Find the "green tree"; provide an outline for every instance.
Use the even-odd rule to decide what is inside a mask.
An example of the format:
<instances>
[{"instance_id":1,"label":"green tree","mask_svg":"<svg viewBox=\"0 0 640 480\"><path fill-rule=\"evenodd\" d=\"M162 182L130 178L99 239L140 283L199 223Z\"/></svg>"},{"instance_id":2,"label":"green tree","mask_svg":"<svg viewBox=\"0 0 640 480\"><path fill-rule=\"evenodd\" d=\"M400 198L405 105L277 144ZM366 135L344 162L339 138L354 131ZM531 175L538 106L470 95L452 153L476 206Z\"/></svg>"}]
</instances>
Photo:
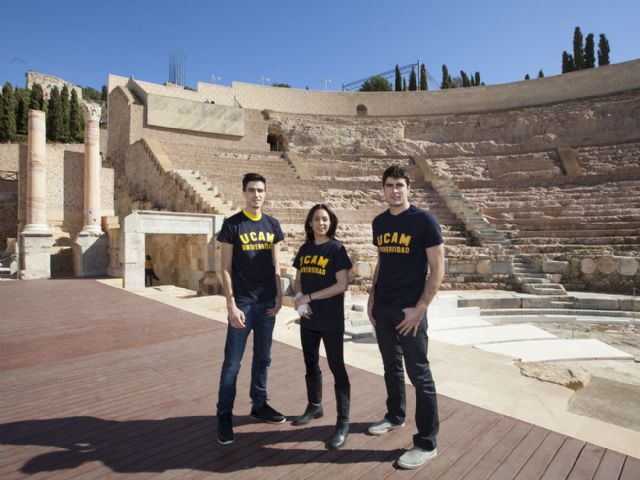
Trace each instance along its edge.
<instances>
[{"instance_id":1,"label":"green tree","mask_svg":"<svg viewBox=\"0 0 640 480\"><path fill-rule=\"evenodd\" d=\"M423 63L420 68L420 70L419 89L424 91L428 90L427 73L426 67Z\"/></svg>"},{"instance_id":2,"label":"green tree","mask_svg":"<svg viewBox=\"0 0 640 480\"><path fill-rule=\"evenodd\" d=\"M108 100L108 87L105 85L103 85L101 91L101 101L105 103L106 104Z\"/></svg>"},{"instance_id":3,"label":"green tree","mask_svg":"<svg viewBox=\"0 0 640 480\"><path fill-rule=\"evenodd\" d=\"M26 134L28 127L28 106L30 101L30 97L31 91L28 89L16 89L16 130L18 134Z\"/></svg>"},{"instance_id":4,"label":"green tree","mask_svg":"<svg viewBox=\"0 0 640 480\"><path fill-rule=\"evenodd\" d=\"M610 56L610 48L608 40L605 34L600 34L599 36L598 53L597 51L598 61L598 66L610 65L609 54Z\"/></svg>"},{"instance_id":5,"label":"green tree","mask_svg":"<svg viewBox=\"0 0 640 480\"><path fill-rule=\"evenodd\" d=\"M460 72L460 76L462 83L462 87L471 87L471 83L469 77L466 72L461 70Z\"/></svg>"},{"instance_id":6,"label":"green tree","mask_svg":"<svg viewBox=\"0 0 640 480\"><path fill-rule=\"evenodd\" d=\"M7 81L2 88L2 104L0 105L0 109L2 112L0 115L0 141L7 142L15 140L16 134L16 124L15 99L12 85Z\"/></svg>"},{"instance_id":7,"label":"green tree","mask_svg":"<svg viewBox=\"0 0 640 480\"><path fill-rule=\"evenodd\" d=\"M82 87L82 91L83 99L88 100L93 100L97 102L100 102L102 98L102 94L95 89L91 87Z\"/></svg>"},{"instance_id":8,"label":"green tree","mask_svg":"<svg viewBox=\"0 0 640 480\"><path fill-rule=\"evenodd\" d=\"M291 85L287 83L273 83L272 85L273 87L286 88L291 88Z\"/></svg>"},{"instance_id":9,"label":"green tree","mask_svg":"<svg viewBox=\"0 0 640 480\"><path fill-rule=\"evenodd\" d=\"M69 135L70 141L82 142L83 138L83 124L84 126L82 111L80 107L77 93L75 89L72 89L71 96L69 114Z\"/></svg>"},{"instance_id":10,"label":"green tree","mask_svg":"<svg viewBox=\"0 0 640 480\"><path fill-rule=\"evenodd\" d=\"M580 70L585 68L585 55L583 41L583 36L580 27L576 27L574 31L573 44L573 61L575 70Z\"/></svg>"},{"instance_id":11,"label":"green tree","mask_svg":"<svg viewBox=\"0 0 640 480\"><path fill-rule=\"evenodd\" d=\"M57 142L63 141L64 129L62 107L61 103L60 92L57 86L55 86L51 89L49 101L47 106L48 110L46 120L47 137L52 141Z\"/></svg>"},{"instance_id":12,"label":"green tree","mask_svg":"<svg viewBox=\"0 0 640 480\"><path fill-rule=\"evenodd\" d=\"M527 74L525 74L524 80L530 80L530 76L527 72Z\"/></svg>"},{"instance_id":13,"label":"green tree","mask_svg":"<svg viewBox=\"0 0 640 480\"><path fill-rule=\"evenodd\" d=\"M407 91L407 87L406 78L403 77L403 91Z\"/></svg>"},{"instance_id":14,"label":"green tree","mask_svg":"<svg viewBox=\"0 0 640 480\"><path fill-rule=\"evenodd\" d=\"M61 107L63 128L62 133L62 138L64 141L68 141L70 136L70 131L69 127L70 123L70 105L69 90L66 84L62 88L60 94Z\"/></svg>"},{"instance_id":15,"label":"green tree","mask_svg":"<svg viewBox=\"0 0 640 480\"><path fill-rule=\"evenodd\" d=\"M544 78L544 73L542 69L540 69L538 73L537 78Z\"/></svg>"},{"instance_id":16,"label":"green tree","mask_svg":"<svg viewBox=\"0 0 640 480\"><path fill-rule=\"evenodd\" d=\"M444 89L453 88L453 87L450 74L449 74L447 66L443 64L442 69L442 76L441 89Z\"/></svg>"},{"instance_id":17,"label":"green tree","mask_svg":"<svg viewBox=\"0 0 640 480\"><path fill-rule=\"evenodd\" d=\"M585 55L585 68L595 68L595 55L594 34L589 32L585 40L585 47L584 51Z\"/></svg>"},{"instance_id":18,"label":"green tree","mask_svg":"<svg viewBox=\"0 0 640 480\"><path fill-rule=\"evenodd\" d=\"M402 78L398 64L396 64L395 69L395 73L394 90L397 91L402 91Z\"/></svg>"},{"instance_id":19,"label":"green tree","mask_svg":"<svg viewBox=\"0 0 640 480\"><path fill-rule=\"evenodd\" d=\"M417 91L418 87L417 82L417 78L416 74L415 69L416 68L412 67L410 75L409 84L409 90L412 91Z\"/></svg>"},{"instance_id":20,"label":"green tree","mask_svg":"<svg viewBox=\"0 0 640 480\"><path fill-rule=\"evenodd\" d=\"M477 86L484 85L481 83L480 74L480 73L476 71L474 75L474 85Z\"/></svg>"},{"instance_id":21,"label":"green tree","mask_svg":"<svg viewBox=\"0 0 640 480\"><path fill-rule=\"evenodd\" d=\"M562 58L562 73L568 73L574 71L574 64L573 57L565 51L563 51Z\"/></svg>"},{"instance_id":22,"label":"green tree","mask_svg":"<svg viewBox=\"0 0 640 480\"><path fill-rule=\"evenodd\" d=\"M389 91L393 90L392 89L390 83L382 76L376 75L366 80L360 88L359 91L364 92Z\"/></svg>"},{"instance_id":23,"label":"green tree","mask_svg":"<svg viewBox=\"0 0 640 480\"><path fill-rule=\"evenodd\" d=\"M36 83L32 87L28 109L40 110L44 111L44 95L43 90L40 84Z\"/></svg>"}]
</instances>

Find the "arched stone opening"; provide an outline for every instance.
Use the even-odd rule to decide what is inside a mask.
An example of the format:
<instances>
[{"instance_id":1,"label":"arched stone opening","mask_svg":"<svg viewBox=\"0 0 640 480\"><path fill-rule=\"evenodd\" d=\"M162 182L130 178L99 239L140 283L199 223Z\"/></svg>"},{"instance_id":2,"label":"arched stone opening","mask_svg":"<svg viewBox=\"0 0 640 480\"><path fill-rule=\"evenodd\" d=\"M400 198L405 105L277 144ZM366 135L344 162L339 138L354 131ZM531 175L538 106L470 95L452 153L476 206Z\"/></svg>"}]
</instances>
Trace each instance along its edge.
<instances>
[{"instance_id":1,"label":"arched stone opening","mask_svg":"<svg viewBox=\"0 0 640 480\"><path fill-rule=\"evenodd\" d=\"M365 105L361 104L359 104L356 109L356 112L357 116L367 116L367 108Z\"/></svg>"}]
</instances>

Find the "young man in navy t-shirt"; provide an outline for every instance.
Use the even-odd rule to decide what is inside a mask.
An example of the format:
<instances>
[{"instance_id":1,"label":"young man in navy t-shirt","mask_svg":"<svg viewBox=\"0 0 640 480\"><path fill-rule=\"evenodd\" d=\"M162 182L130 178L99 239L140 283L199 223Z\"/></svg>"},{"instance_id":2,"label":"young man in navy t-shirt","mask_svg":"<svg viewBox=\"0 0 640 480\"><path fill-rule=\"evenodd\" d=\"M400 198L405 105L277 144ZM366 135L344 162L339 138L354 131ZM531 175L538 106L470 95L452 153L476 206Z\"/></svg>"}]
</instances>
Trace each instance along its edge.
<instances>
[{"instance_id":1,"label":"young man in navy t-shirt","mask_svg":"<svg viewBox=\"0 0 640 480\"><path fill-rule=\"evenodd\" d=\"M403 360L409 377L416 390L416 410L415 419L418 432L413 438L415 446L399 457L398 465L403 468L417 468L436 456L436 441L439 425L435 386L427 358L427 310L438 291L444 275L444 249L439 225L432 214L409 203L410 180L405 170L396 164L384 171L382 182L384 198L390 208L373 219L373 242L378 250L378 260L368 304L368 314L375 331L384 366L384 376L387 393L387 412L383 420L370 425L369 434L381 435L393 429L404 426L406 401ZM427 281L428 266L430 273Z\"/></svg>"},{"instance_id":2,"label":"young man in navy t-shirt","mask_svg":"<svg viewBox=\"0 0 640 480\"><path fill-rule=\"evenodd\" d=\"M233 443L232 413L236 392L236 381L249 334L254 331L254 342L250 394L253 405L251 411L252 418L270 423L284 423L285 417L267 404L267 374L271 361L270 354L275 317L281 307L282 297L278 267L278 251L276 244L284 239L279 221L261 212L266 193L266 179L257 173L247 173L243 179L243 193L246 208L225 220L217 238L221 245L221 263L224 291L227 303L228 323L224 361L222 368L217 407L218 429L217 439L220 444L227 445Z\"/></svg>"}]
</instances>

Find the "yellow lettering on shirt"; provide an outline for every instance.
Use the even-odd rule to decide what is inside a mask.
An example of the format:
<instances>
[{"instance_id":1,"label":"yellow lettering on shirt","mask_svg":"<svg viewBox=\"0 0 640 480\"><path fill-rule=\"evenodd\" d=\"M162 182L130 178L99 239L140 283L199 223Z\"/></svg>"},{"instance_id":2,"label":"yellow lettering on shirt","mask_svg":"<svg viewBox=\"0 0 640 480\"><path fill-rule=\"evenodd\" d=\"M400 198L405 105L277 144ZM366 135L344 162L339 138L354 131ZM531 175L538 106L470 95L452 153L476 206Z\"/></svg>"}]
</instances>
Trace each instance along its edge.
<instances>
[{"instance_id":1,"label":"yellow lettering on shirt","mask_svg":"<svg viewBox=\"0 0 640 480\"><path fill-rule=\"evenodd\" d=\"M376 239L378 247L379 253L397 253L410 254L410 249L411 236L404 233L394 232L387 232L377 235Z\"/></svg>"}]
</instances>

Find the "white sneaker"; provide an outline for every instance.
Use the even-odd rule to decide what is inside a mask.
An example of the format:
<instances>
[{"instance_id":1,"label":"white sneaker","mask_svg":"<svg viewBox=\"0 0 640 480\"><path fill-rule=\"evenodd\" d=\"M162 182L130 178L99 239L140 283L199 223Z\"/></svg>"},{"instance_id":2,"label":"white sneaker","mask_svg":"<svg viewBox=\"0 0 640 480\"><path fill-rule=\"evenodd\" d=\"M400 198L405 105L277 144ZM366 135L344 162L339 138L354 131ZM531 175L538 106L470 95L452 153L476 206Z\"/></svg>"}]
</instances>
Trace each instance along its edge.
<instances>
[{"instance_id":1,"label":"white sneaker","mask_svg":"<svg viewBox=\"0 0 640 480\"><path fill-rule=\"evenodd\" d=\"M381 435L395 429L399 428L404 427L405 423L399 424L395 424L391 422L385 417L383 420L374 423L370 426L368 430L369 434L374 435Z\"/></svg>"},{"instance_id":2,"label":"white sneaker","mask_svg":"<svg viewBox=\"0 0 640 480\"><path fill-rule=\"evenodd\" d=\"M407 451L399 457L397 462L400 467L404 469L414 469L420 467L437 456L437 449L429 451L415 446Z\"/></svg>"}]
</instances>

